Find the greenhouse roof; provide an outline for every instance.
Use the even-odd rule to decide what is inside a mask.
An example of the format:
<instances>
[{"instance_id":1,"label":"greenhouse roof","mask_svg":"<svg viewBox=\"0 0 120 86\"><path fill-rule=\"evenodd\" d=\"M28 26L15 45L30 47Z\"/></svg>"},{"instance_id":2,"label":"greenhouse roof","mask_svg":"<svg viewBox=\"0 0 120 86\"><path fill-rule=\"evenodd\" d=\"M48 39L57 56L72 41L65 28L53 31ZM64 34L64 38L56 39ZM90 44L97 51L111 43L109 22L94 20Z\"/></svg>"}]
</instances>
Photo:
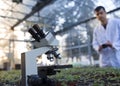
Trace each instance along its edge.
<instances>
[{"instance_id":1,"label":"greenhouse roof","mask_svg":"<svg viewBox=\"0 0 120 86\"><path fill-rule=\"evenodd\" d=\"M1 11L0 18L0 24L1 29L10 29L14 30L15 27L20 25L23 24L27 24L27 25L31 24L38 23L44 26L44 25L53 29L54 29L55 32L67 27L75 24L90 18L94 17L93 11L96 6L101 5L105 7L107 12L108 12L117 8L119 8L120 1L118 0L107 0L106 4L104 0L0 0L0 13ZM15 2L16 1L18 2Z\"/></svg>"}]
</instances>

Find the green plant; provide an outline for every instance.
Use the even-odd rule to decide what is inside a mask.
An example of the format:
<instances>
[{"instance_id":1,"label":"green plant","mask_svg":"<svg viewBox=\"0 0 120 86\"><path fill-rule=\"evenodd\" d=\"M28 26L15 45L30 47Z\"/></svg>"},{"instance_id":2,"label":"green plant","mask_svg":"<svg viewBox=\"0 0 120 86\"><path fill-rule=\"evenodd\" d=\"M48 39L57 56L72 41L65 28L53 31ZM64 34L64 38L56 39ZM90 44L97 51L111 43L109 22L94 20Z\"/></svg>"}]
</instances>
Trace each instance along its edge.
<instances>
[{"instance_id":1,"label":"green plant","mask_svg":"<svg viewBox=\"0 0 120 86\"><path fill-rule=\"evenodd\" d=\"M120 69L109 68L105 68L89 67L73 67L75 68L66 69L62 69L61 72L56 74L56 75L50 77L56 79L59 83L59 81L62 82L67 85L69 81L70 82L76 82L76 84L78 84L82 86L83 85L90 85L90 84L94 86L98 86L99 83L99 86L109 85L109 84L111 85L120 84Z\"/></svg>"},{"instance_id":2,"label":"green plant","mask_svg":"<svg viewBox=\"0 0 120 86\"><path fill-rule=\"evenodd\" d=\"M75 86L73 85L78 86L90 86L88 85L93 86L119 86L120 82L120 69L109 68L105 68L89 67L72 67L74 68L63 69L62 68L60 73L59 71L56 75L48 76L48 77L56 82L56 84L60 84L58 85L55 86ZM14 86L15 84L17 85L21 78L21 71L19 70L13 70L11 71L0 71L0 81L0 86L4 86L5 85L1 85L1 83L4 84L11 84L8 86Z\"/></svg>"}]
</instances>

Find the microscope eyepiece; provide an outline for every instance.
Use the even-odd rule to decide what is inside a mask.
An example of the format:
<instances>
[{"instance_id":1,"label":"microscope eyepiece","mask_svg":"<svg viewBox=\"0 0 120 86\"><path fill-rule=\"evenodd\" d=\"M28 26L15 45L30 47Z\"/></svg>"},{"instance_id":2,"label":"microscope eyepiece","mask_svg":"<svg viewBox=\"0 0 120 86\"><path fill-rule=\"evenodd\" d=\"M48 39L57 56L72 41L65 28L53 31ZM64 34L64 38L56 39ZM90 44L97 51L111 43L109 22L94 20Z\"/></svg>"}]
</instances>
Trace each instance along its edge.
<instances>
[{"instance_id":1,"label":"microscope eyepiece","mask_svg":"<svg viewBox=\"0 0 120 86\"><path fill-rule=\"evenodd\" d=\"M45 38L45 35L42 29L40 29L40 27L36 24L34 25L33 26L34 30L36 31L41 38Z\"/></svg>"},{"instance_id":2,"label":"microscope eyepiece","mask_svg":"<svg viewBox=\"0 0 120 86\"><path fill-rule=\"evenodd\" d=\"M40 42L41 39L45 38L45 35L42 29L40 29L40 27L36 24L34 25L30 28L29 29L28 31L37 42Z\"/></svg>"},{"instance_id":3,"label":"microscope eyepiece","mask_svg":"<svg viewBox=\"0 0 120 86\"><path fill-rule=\"evenodd\" d=\"M29 32L36 41L40 42L40 38L41 39L39 35L37 33L33 28L29 28L28 32Z\"/></svg>"}]
</instances>

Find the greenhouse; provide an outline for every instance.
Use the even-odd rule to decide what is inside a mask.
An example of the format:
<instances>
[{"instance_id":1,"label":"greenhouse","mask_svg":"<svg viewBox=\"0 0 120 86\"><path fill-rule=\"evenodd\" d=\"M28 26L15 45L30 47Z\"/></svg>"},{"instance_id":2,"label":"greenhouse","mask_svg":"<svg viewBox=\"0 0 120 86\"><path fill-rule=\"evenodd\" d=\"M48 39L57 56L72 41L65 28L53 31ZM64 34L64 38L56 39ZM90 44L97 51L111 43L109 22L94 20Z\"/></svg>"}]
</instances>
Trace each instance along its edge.
<instances>
[{"instance_id":1,"label":"greenhouse","mask_svg":"<svg viewBox=\"0 0 120 86\"><path fill-rule=\"evenodd\" d=\"M100 61L101 52L95 50L93 46L94 32L95 28L100 25L102 20L100 22L98 18L100 16L96 14L95 8L98 6L103 6L106 11L105 11L107 19L115 19L119 21L120 17L120 1L118 0L60 0L0 0L0 59L0 86L119 86L120 82L120 74L119 70L120 66L120 62L118 62L117 66L112 66L114 60L111 61L110 65L101 68ZM111 40L109 48L115 50L115 54L116 58L120 57L119 52L118 53L119 49L120 38L119 40L120 35L118 31L118 33L113 30L113 34L110 40ZM42 83L41 79L45 79L45 81ZM111 22L109 26L112 26ZM114 29L118 26L116 26L112 29ZM103 36L102 34L97 36ZM107 25L105 28L109 27ZM107 32L110 34L112 33ZM115 41L116 43L112 42ZM33 80L36 79L36 81ZM120 26L120 21L119 24ZM116 39L115 37L116 34ZM69 74L67 75L64 74Z\"/></svg>"}]
</instances>

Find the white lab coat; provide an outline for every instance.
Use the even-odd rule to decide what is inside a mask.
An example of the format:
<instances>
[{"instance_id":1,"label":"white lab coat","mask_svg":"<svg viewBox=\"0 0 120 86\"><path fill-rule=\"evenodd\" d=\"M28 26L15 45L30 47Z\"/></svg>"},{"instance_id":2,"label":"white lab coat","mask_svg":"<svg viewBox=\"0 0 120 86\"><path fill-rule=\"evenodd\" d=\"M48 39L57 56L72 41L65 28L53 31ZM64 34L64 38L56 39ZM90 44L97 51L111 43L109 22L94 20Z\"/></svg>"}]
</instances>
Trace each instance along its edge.
<instances>
[{"instance_id":1,"label":"white lab coat","mask_svg":"<svg viewBox=\"0 0 120 86\"><path fill-rule=\"evenodd\" d=\"M117 68L120 68L120 19L111 19L109 22L109 24L108 29L109 27L108 32L108 36L109 34L108 39L112 44L115 49L116 57L118 61L119 64L117 64Z\"/></svg>"},{"instance_id":2,"label":"white lab coat","mask_svg":"<svg viewBox=\"0 0 120 86\"><path fill-rule=\"evenodd\" d=\"M115 22L116 20L117 19L110 19L109 18L108 23L105 30L104 27L101 25L100 25L94 30L93 35L93 40L92 44L94 49L99 53L100 57L99 59L100 63L100 67L104 67L111 66L117 68L119 67L119 63L116 54L117 56L116 51L117 47L118 49L117 43L118 45L117 39L118 39L116 35L118 35L118 30L117 26ZM108 47L103 49L99 52L98 50L99 46L107 42L108 41L110 41L112 43L115 48L115 49ZM115 25L113 24L115 23ZM120 50L120 47L119 48Z\"/></svg>"}]
</instances>

